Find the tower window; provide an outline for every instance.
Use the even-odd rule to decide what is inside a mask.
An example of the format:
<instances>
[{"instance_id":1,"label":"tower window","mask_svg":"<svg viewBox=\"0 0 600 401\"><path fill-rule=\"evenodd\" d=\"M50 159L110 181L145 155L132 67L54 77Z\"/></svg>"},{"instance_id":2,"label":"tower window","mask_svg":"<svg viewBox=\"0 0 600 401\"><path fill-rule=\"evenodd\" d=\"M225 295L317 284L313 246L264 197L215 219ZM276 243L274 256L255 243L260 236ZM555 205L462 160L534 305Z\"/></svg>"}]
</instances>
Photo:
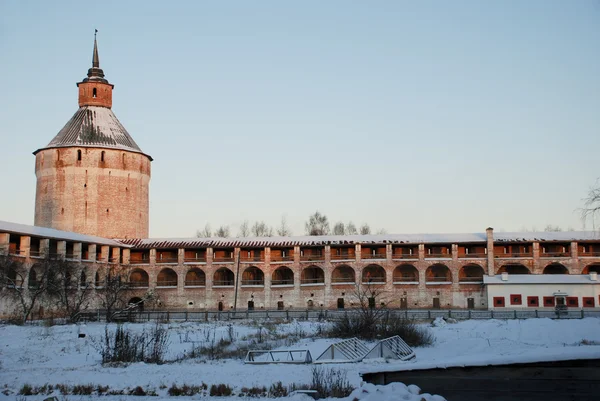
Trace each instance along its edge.
<instances>
[{"instance_id":1,"label":"tower window","mask_svg":"<svg viewBox=\"0 0 600 401\"><path fill-rule=\"evenodd\" d=\"M92 97L95 98L97 97L97 89L95 88L93 88L93 92Z\"/></svg>"},{"instance_id":2,"label":"tower window","mask_svg":"<svg viewBox=\"0 0 600 401\"><path fill-rule=\"evenodd\" d=\"M82 160L82 154L81 150L78 150L77 153L77 160L80 161Z\"/></svg>"},{"instance_id":3,"label":"tower window","mask_svg":"<svg viewBox=\"0 0 600 401\"><path fill-rule=\"evenodd\" d=\"M105 160L105 151L102 151L101 154L101 162L104 162Z\"/></svg>"}]
</instances>

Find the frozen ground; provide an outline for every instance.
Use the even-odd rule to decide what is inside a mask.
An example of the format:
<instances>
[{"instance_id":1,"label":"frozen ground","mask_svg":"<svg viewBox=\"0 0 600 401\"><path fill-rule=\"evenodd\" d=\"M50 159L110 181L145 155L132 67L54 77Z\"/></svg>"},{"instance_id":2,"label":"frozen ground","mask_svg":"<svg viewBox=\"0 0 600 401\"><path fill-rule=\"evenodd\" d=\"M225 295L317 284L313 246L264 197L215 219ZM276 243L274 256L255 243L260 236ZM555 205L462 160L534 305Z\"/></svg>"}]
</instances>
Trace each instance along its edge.
<instances>
[{"instance_id":1,"label":"frozen ground","mask_svg":"<svg viewBox=\"0 0 600 401\"><path fill-rule=\"evenodd\" d=\"M159 397L146 397L152 400L167 398L167 388L174 384L198 385L203 382L209 385L224 383L234 388L234 393L243 387L264 386L280 381L284 384L309 384L311 379L311 365L244 365L241 360L201 361L195 358L161 365L137 363L121 367L103 367L97 345L105 329L105 324L92 323L83 325L43 327L37 326L0 326L0 384L5 397L16 399L19 389L26 383L36 386L47 384L81 384L108 385L112 389L132 389L138 386L155 390ZM588 357L600 357L600 319L589 318L580 320L553 320L547 319L466 321L430 328L437 339L432 347L416 348L416 360L402 363L377 360L352 364L326 365L345 370L350 383L358 388L346 401L357 399L369 401L393 399L421 400L400 384L384 386L361 385L360 371L504 362ZM166 359L174 359L211 337L228 338L232 332L235 342L243 342L245 337L257 335L259 328L251 322L236 322L230 330L226 323L169 323L169 349ZM303 339L293 344L283 344L281 349L309 349L315 360L334 340L316 338L321 323L309 322L263 323L262 333L268 330L283 337L300 335ZM132 330L141 331L145 325L130 324ZM42 399L47 396L32 396L27 399ZM72 399L81 399L81 396L68 396ZM86 338L78 338L79 333L84 333ZM294 398L306 398L303 394Z\"/></svg>"}]
</instances>

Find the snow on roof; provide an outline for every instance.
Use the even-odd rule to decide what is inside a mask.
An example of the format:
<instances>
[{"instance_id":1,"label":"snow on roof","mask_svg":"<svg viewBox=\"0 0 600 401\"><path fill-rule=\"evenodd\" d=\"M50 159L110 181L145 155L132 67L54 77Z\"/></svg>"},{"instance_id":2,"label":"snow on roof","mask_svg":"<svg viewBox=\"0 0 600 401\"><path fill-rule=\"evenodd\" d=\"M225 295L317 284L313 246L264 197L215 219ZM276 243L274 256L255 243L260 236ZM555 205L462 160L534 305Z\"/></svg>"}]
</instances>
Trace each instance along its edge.
<instances>
[{"instance_id":1,"label":"snow on roof","mask_svg":"<svg viewBox=\"0 0 600 401\"><path fill-rule=\"evenodd\" d=\"M516 354L498 355L490 355L484 352L477 355L470 354L445 360L430 361L428 360L419 360L419 354L417 350L417 359L412 362L399 362L365 368L359 371L360 376L371 373L433 369L444 369L456 367L492 366L543 362L594 359L600 359L600 347L594 346L588 346L584 347L568 347L556 349L538 348Z\"/></svg>"},{"instance_id":2,"label":"snow on roof","mask_svg":"<svg viewBox=\"0 0 600 401\"><path fill-rule=\"evenodd\" d=\"M80 147L94 147L109 148L130 151L144 154L140 148L117 118L111 109L106 107L92 106L84 106L79 108L73 116L45 148L37 150L34 154L43 149L75 146Z\"/></svg>"},{"instance_id":3,"label":"snow on roof","mask_svg":"<svg viewBox=\"0 0 600 401\"><path fill-rule=\"evenodd\" d=\"M593 281L590 275L580 275L558 274L508 274L508 281L502 281L502 275L490 276L484 276L484 284L532 284L600 284L600 281Z\"/></svg>"},{"instance_id":4,"label":"snow on roof","mask_svg":"<svg viewBox=\"0 0 600 401\"><path fill-rule=\"evenodd\" d=\"M49 228L15 223L3 221L0 220L0 232L5 232L44 238L77 242L97 244L119 247L129 247L115 240L100 237L85 235L67 231L63 231Z\"/></svg>"},{"instance_id":5,"label":"snow on roof","mask_svg":"<svg viewBox=\"0 0 600 401\"><path fill-rule=\"evenodd\" d=\"M264 237L224 238L162 238L132 239L120 240L126 244L131 245L136 248L148 249L153 248L182 248L205 247L258 247L277 246L282 247L305 246L342 245L367 244L417 244L422 243L433 244L438 243L442 244L461 243L485 243L487 239L486 232L481 233L449 234L392 234L370 235L338 235L314 236ZM575 231L571 232L542 232L520 233L494 233L494 241L501 242L562 241L600 240L599 234L591 231Z\"/></svg>"}]
</instances>

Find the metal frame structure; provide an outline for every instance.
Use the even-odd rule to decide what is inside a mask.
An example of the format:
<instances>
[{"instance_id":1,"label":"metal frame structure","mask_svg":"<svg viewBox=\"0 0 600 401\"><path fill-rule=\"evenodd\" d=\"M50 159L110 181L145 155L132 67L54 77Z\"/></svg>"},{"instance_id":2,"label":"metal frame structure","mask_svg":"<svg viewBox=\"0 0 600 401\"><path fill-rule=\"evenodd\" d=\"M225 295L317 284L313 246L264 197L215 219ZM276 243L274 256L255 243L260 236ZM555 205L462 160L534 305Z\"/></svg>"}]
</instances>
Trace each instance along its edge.
<instances>
[{"instance_id":1,"label":"metal frame structure","mask_svg":"<svg viewBox=\"0 0 600 401\"><path fill-rule=\"evenodd\" d=\"M402 361L406 361L417 357L411 347L400 337L398 335L379 341L369 352L364 358L365 359L383 358L388 359L397 359Z\"/></svg>"},{"instance_id":2,"label":"metal frame structure","mask_svg":"<svg viewBox=\"0 0 600 401\"><path fill-rule=\"evenodd\" d=\"M246 364L271 364L275 363L298 364L308 364L312 363L312 357L309 350L282 350L278 351L268 350L253 350L248 352L244 362ZM260 358L261 356L265 359Z\"/></svg>"},{"instance_id":3,"label":"metal frame structure","mask_svg":"<svg viewBox=\"0 0 600 401\"><path fill-rule=\"evenodd\" d=\"M356 338L351 338L331 345L312 363L341 363L360 362L369 352L369 350L365 344Z\"/></svg>"}]
</instances>

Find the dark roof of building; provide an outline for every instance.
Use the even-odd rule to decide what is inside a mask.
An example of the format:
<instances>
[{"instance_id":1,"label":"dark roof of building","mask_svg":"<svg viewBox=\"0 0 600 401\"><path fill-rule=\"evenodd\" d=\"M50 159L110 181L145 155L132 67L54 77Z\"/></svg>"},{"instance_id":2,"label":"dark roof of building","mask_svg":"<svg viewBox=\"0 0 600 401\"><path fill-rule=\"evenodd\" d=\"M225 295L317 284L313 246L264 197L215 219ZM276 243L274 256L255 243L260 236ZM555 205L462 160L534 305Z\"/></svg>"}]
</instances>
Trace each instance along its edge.
<instances>
[{"instance_id":1,"label":"dark roof of building","mask_svg":"<svg viewBox=\"0 0 600 401\"><path fill-rule=\"evenodd\" d=\"M94 106L84 106L79 108L74 115L45 148L38 149L33 153L35 154L41 150L49 148L72 147L93 147L110 148L140 153L144 154L140 148L114 114L111 109L106 107Z\"/></svg>"}]
</instances>

